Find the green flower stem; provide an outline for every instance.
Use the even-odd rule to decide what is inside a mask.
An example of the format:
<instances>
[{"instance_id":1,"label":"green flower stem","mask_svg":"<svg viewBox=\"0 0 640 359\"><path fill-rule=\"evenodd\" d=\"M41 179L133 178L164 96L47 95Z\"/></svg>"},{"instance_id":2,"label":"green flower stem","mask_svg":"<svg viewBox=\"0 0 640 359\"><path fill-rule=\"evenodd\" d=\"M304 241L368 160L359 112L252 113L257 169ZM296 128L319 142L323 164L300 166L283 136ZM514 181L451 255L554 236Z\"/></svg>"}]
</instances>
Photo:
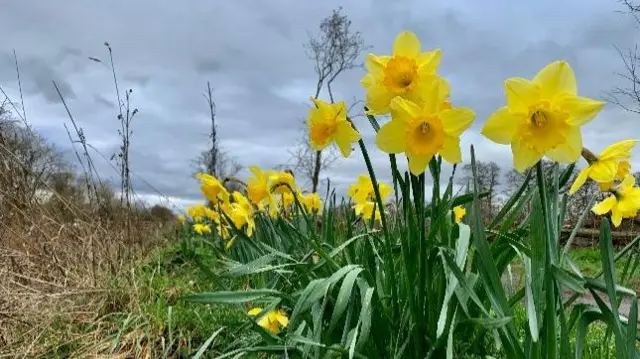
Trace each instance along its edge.
<instances>
[{"instance_id":1,"label":"green flower stem","mask_svg":"<svg viewBox=\"0 0 640 359\"><path fill-rule=\"evenodd\" d=\"M391 239L389 232L385 213L375 173L367 150L363 140L361 138L358 142L373 185L374 192L376 197L377 208L380 213L383 232L385 239L385 248L386 256L385 261L389 269L388 275L391 276L395 275L395 266L393 258ZM395 317L396 312L397 298L397 285L392 285L392 309Z\"/></svg>"}]
</instances>

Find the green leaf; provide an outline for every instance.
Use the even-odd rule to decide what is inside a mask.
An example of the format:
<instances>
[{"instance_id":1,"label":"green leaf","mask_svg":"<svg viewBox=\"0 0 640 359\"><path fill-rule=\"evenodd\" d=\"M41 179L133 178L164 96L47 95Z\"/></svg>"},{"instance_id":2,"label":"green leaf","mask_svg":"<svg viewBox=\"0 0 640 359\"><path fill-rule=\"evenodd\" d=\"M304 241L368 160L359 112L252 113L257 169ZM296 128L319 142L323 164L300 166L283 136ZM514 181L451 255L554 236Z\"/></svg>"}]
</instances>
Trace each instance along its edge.
<instances>
[{"instance_id":1,"label":"green leaf","mask_svg":"<svg viewBox=\"0 0 640 359\"><path fill-rule=\"evenodd\" d=\"M192 358L193 359L200 359L201 357L211 344L213 341L217 336L224 328L224 326L213 333L203 344Z\"/></svg>"},{"instance_id":2,"label":"green leaf","mask_svg":"<svg viewBox=\"0 0 640 359\"><path fill-rule=\"evenodd\" d=\"M372 323L372 312L371 303L374 289L370 287L365 290L362 299L362 305L360 314L359 321L362 324L360 328L360 333L357 344L356 346L360 348L364 345L368 338Z\"/></svg>"},{"instance_id":3,"label":"green leaf","mask_svg":"<svg viewBox=\"0 0 640 359\"><path fill-rule=\"evenodd\" d=\"M339 290L338 296L337 296L330 323L330 330L333 330L338 321L346 309L348 304L352 297L352 292L355 281L359 274L362 272L363 268L357 268L353 270L346 275Z\"/></svg>"},{"instance_id":4,"label":"green leaf","mask_svg":"<svg viewBox=\"0 0 640 359\"><path fill-rule=\"evenodd\" d=\"M513 317L503 317L501 318L470 318L465 321L481 326L483 329L492 330L500 328L513 321Z\"/></svg>"},{"instance_id":5,"label":"green leaf","mask_svg":"<svg viewBox=\"0 0 640 359\"><path fill-rule=\"evenodd\" d=\"M220 303L235 304L253 301L267 297L282 297L284 294L276 290L268 289L254 289L256 290L238 291L223 291L192 294L181 297L181 299L188 302L205 304Z\"/></svg>"},{"instance_id":6,"label":"green leaf","mask_svg":"<svg viewBox=\"0 0 640 359\"><path fill-rule=\"evenodd\" d=\"M586 282L584 279L579 277L572 273L570 273L563 269L553 265L553 273L557 281L568 288L577 293L584 294L585 290L584 286Z\"/></svg>"}]
</instances>

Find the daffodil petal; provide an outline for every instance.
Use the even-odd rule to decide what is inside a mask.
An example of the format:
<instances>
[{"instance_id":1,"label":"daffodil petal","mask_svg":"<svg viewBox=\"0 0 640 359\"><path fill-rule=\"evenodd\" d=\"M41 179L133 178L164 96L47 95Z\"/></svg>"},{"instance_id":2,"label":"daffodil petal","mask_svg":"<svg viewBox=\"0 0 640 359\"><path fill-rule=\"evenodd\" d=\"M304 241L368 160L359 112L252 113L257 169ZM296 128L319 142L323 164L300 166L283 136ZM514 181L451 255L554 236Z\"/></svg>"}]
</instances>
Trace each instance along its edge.
<instances>
[{"instance_id":1,"label":"daffodil petal","mask_svg":"<svg viewBox=\"0 0 640 359\"><path fill-rule=\"evenodd\" d=\"M387 153L394 154L405 152L405 123L395 119L388 122L382 126L376 136L376 145L383 151Z\"/></svg>"},{"instance_id":2,"label":"daffodil petal","mask_svg":"<svg viewBox=\"0 0 640 359\"><path fill-rule=\"evenodd\" d=\"M577 95L577 85L574 73L568 62L564 61L555 61L546 66L534 77L533 82L541 87L541 95L545 98L552 99L557 95L561 93L572 95Z\"/></svg>"},{"instance_id":3,"label":"daffodil petal","mask_svg":"<svg viewBox=\"0 0 640 359\"><path fill-rule=\"evenodd\" d=\"M416 117L420 117L422 113L422 109L416 104L401 97L396 97L391 100L390 106L392 122L393 121L407 122Z\"/></svg>"},{"instance_id":4,"label":"daffodil petal","mask_svg":"<svg viewBox=\"0 0 640 359\"><path fill-rule=\"evenodd\" d=\"M570 194L573 194L579 190L584 184L588 178L589 177L590 169L591 168L587 167L580 171L573 183L569 191Z\"/></svg>"},{"instance_id":5,"label":"daffodil petal","mask_svg":"<svg viewBox=\"0 0 640 359\"><path fill-rule=\"evenodd\" d=\"M441 61L442 53L441 49L436 49L431 51L421 53L418 57L418 69L420 76L429 73L434 75Z\"/></svg>"},{"instance_id":6,"label":"daffodil petal","mask_svg":"<svg viewBox=\"0 0 640 359\"><path fill-rule=\"evenodd\" d=\"M623 159L631 157L631 151L634 146L638 143L638 140L624 140L613 144L609 146L598 155L599 160L614 159Z\"/></svg>"},{"instance_id":7,"label":"daffodil petal","mask_svg":"<svg viewBox=\"0 0 640 359\"><path fill-rule=\"evenodd\" d=\"M592 208L592 212L596 214L597 215L603 215L611 211L613 207L617 202L616 197L612 195L602 201L598 203Z\"/></svg>"},{"instance_id":8,"label":"daffodil petal","mask_svg":"<svg viewBox=\"0 0 640 359\"><path fill-rule=\"evenodd\" d=\"M260 314L262 310L262 308L256 307L257 308L252 308L252 309L248 311L248 315L254 316Z\"/></svg>"},{"instance_id":9,"label":"daffodil petal","mask_svg":"<svg viewBox=\"0 0 640 359\"><path fill-rule=\"evenodd\" d=\"M395 95L388 91L386 87L382 85L373 79L372 75L368 74L361 81L362 85L367 89L366 98L366 104L369 114L385 114L389 112L389 105L391 100Z\"/></svg>"},{"instance_id":10,"label":"daffodil petal","mask_svg":"<svg viewBox=\"0 0 640 359\"><path fill-rule=\"evenodd\" d=\"M350 156L352 149L352 143L358 141L361 137L360 133L354 129L348 121L343 121L338 124L336 132L335 142L337 146L340 150L342 156L346 158Z\"/></svg>"},{"instance_id":11,"label":"daffodil petal","mask_svg":"<svg viewBox=\"0 0 640 359\"><path fill-rule=\"evenodd\" d=\"M521 141L513 141L511 145L514 158L514 166L518 172L523 173L527 169L531 167L539 161L543 156L543 154L537 152L531 148L522 145Z\"/></svg>"},{"instance_id":12,"label":"daffodil petal","mask_svg":"<svg viewBox=\"0 0 640 359\"><path fill-rule=\"evenodd\" d=\"M425 170L429 162L433 156L423 155L414 155L412 156L408 156L409 164L409 168L412 174L416 176L422 174Z\"/></svg>"},{"instance_id":13,"label":"daffodil petal","mask_svg":"<svg viewBox=\"0 0 640 359\"><path fill-rule=\"evenodd\" d=\"M528 113L530 104L537 102L540 97L539 87L529 80L522 78L510 78L505 81L505 90L508 106L511 112Z\"/></svg>"},{"instance_id":14,"label":"daffodil petal","mask_svg":"<svg viewBox=\"0 0 640 359\"><path fill-rule=\"evenodd\" d=\"M462 160L462 156L458 137L446 136L444 138L444 142L442 150L441 149L440 154L444 160L450 163L460 163Z\"/></svg>"},{"instance_id":15,"label":"daffodil petal","mask_svg":"<svg viewBox=\"0 0 640 359\"><path fill-rule=\"evenodd\" d=\"M464 131L470 127L475 117L475 112L467 108L455 108L453 109L445 110L440 113L440 118L442 122L443 128L447 135L457 137L461 135Z\"/></svg>"},{"instance_id":16,"label":"daffodil petal","mask_svg":"<svg viewBox=\"0 0 640 359\"><path fill-rule=\"evenodd\" d=\"M579 127L574 127L568 132L565 142L555 147L554 149L550 150L546 153L549 158L560 163L574 163L578 161L580 157L582 149L582 136Z\"/></svg>"},{"instance_id":17,"label":"daffodil petal","mask_svg":"<svg viewBox=\"0 0 640 359\"><path fill-rule=\"evenodd\" d=\"M415 33L408 31L404 31L397 35L393 47L393 55L398 56L404 56L414 58L420 54L421 46L420 42L418 38Z\"/></svg>"},{"instance_id":18,"label":"daffodil petal","mask_svg":"<svg viewBox=\"0 0 640 359\"><path fill-rule=\"evenodd\" d=\"M421 78L419 86L420 86L419 92L423 98L420 99L423 104L423 112L429 114L434 114L440 111L442 103L445 102L450 95L450 84L441 76L435 75Z\"/></svg>"},{"instance_id":19,"label":"daffodil petal","mask_svg":"<svg viewBox=\"0 0 640 359\"><path fill-rule=\"evenodd\" d=\"M623 188L630 188L634 186L635 184L635 177L629 173L620 184L619 186Z\"/></svg>"},{"instance_id":20,"label":"daffodil petal","mask_svg":"<svg viewBox=\"0 0 640 359\"><path fill-rule=\"evenodd\" d=\"M486 137L492 141L501 144L510 144L513 140L514 135L517 129L518 123L518 118L513 116L509 113L509 109L505 106L500 108L491 115L485 124L481 132Z\"/></svg>"},{"instance_id":21,"label":"daffodil petal","mask_svg":"<svg viewBox=\"0 0 640 359\"><path fill-rule=\"evenodd\" d=\"M619 211L613 211L611 216L611 220L613 224L615 227L619 227L622 221L622 213Z\"/></svg>"},{"instance_id":22,"label":"daffodil petal","mask_svg":"<svg viewBox=\"0 0 640 359\"><path fill-rule=\"evenodd\" d=\"M593 100L588 98L575 96L566 96L562 101L562 108L569 113L571 117L567 121L570 125L577 126L581 126L589 122L601 111L605 104L605 102Z\"/></svg>"},{"instance_id":23,"label":"daffodil petal","mask_svg":"<svg viewBox=\"0 0 640 359\"><path fill-rule=\"evenodd\" d=\"M595 181L599 183L605 183L613 181L616 174L617 168L617 164L615 160L605 160L601 161L598 161L591 166L590 177Z\"/></svg>"},{"instance_id":24,"label":"daffodil petal","mask_svg":"<svg viewBox=\"0 0 640 359\"><path fill-rule=\"evenodd\" d=\"M386 65L391 57L389 56L377 56L371 53L366 56L365 62L365 68L371 75L376 76L380 75L384 70Z\"/></svg>"}]
</instances>

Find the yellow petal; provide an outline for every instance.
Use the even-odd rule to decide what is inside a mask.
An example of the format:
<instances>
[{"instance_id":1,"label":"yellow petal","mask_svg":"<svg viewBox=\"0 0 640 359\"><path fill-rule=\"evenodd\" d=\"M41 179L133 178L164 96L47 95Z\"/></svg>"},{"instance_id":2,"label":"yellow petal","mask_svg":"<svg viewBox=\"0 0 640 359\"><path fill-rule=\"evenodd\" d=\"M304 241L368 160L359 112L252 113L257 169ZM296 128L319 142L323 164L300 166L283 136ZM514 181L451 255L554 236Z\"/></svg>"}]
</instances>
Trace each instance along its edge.
<instances>
[{"instance_id":1,"label":"yellow petal","mask_svg":"<svg viewBox=\"0 0 640 359\"><path fill-rule=\"evenodd\" d=\"M412 174L417 176L423 173L432 157L432 156L419 155L419 156L414 155L410 156L408 155L409 164L409 168Z\"/></svg>"},{"instance_id":2,"label":"yellow petal","mask_svg":"<svg viewBox=\"0 0 640 359\"><path fill-rule=\"evenodd\" d=\"M383 151L387 153L394 154L405 152L405 123L400 120L391 120L382 126L376 136L376 145Z\"/></svg>"},{"instance_id":3,"label":"yellow petal","mask_svg":"<svg viewBox=\"0 0 640 359\"><path fill-rule=\"evenodd\" d=\"M603 215L609 212L617 202L616 197L613 195L609 196L609 197L595 205L592 209L592 212L598 215Z\"/></svg>"},{"instance_id":4,"label":"yellow petal","mask_svg":"<svg viewBox=\"0 0 640 359\"><path fill-rule=\"evenodd\" d=\"M361 82L366 89L366 105L369 109L368 114L385 114L389 112L389 105L392 99L395 95L388 91L386 87L377 82L372 79L371 75L366 75Z\"/></svg>"},{"instance_id":5,"label":"yellow petal","mask_svg":"<svg viewBox=\"0 0 640 359\"><path fill-rule=\"evenodd\" d=\"M386 200L387 197L390 196L393 190L393 188L387 184L378 182L378 184L380 195L382 201Z\"/></svg>"},{"instance_id":6,"label":"yellow petal","mask_svg":"<svg viewBox=\"0 0 640 359\"><path fill-rule=\"evenodd\" d=\"M475 112L467 108L453 108L455 109L445 110L440 113L440 118L442 122L443 128L447 135L457 137L461 135L464 131L470 127L476 114Z\"/></svg>"},{"instance_id":7,"label":"yellow petal","mask_svg":"<svg viewBox=\"0 0 640 359\"><path fill-rule=\"evenodd\" d=\"M354 129L348 121L343 121L338 124L335 140L336 144L340 150L341 154L346 158L350 155L352 148L352 143L360 140L361 136L359 132Z\"/></svg>"},{"instance_id":8,"label":"yellow petal","mask_svg":"<svg viewBox=\"0 0 640 359\"><path fill-rule=\"evenodd\" d=\"M567 96L562 99L562 108L570 114L570 117L567 121L570 125L581 126L589 122L601 111L605 104L605 102L592 100L588 98L575 96Z\"/></svg>"},{"instance_id":9,"label":"yellow petal","mask_svg":"<svg viewBox=\"0 0 640 359\"><path fill-rule=\"evenodd\" d=\"M396 97L391 100L390 109L392 121L396 121L407 122L422 115L422 109L415 103L405 99L401 97Z\"/></svg>"},{"instance_id":10,"label":"yellow petal","mask_svg":"<svg viewBox=\"0 0 640 359\"><path fill-rule=\"evenodd\" d=\"M623 189L628 189L632 188L635 184L635 177L629 173L620 184L619 187L621 187Z\"/></svg>"},{"instance_id":11,"label":"yellow petal","mask_svg":"<svg viewBox=\"0 0 640 359\"><path fill-rule=\"evenodd\" d=\"M450 95L450 87L448 82L442 76L432 75L434 76L423 77L420 79L419 88L419 92L421 96L423 112L429 114L434 114L439 112L443 102L445 102Z\"/></svg>"},{"instance_id":12,"label":"yellow petal","mask_svg":"<svg viewBox=\"0 0 640 359\"><path fill-rule=\"evenodd\" d=\"M442 150L441 149L440 154L444 160L450 163L461 163L462 159L461 151L459 143L459 137L445 136L444 138L444 142Z\"/></svg>"},{"instance_id":13,"label":"yellow petal","mask_svg":"<svg viewBox=\"0 0 640 359\"><path fill-rule=\"evenodd\" d=\"M622 217L622 212L615 210L612 211L611 220L612 222L615 227L616 227L620 226L623 216Z\"/></svg>"},{"instance_id":14,"label":"yellow petal","mask_svg":"<svg viewBox=\"0 0 640 359\"><path fill-rule=\"evenodd\" d=\"M252 309L248 311L248 315L254 316L260 314L262 310L262 308L256 307L257 308L252 308Z\"/></svg>"},{"instance_id":15,"label":"yellow petal","mask_svg":"<svg viewBox=\"0 0 640 359\"><path fill-rule=\"evenodd\" d=\"M481 133L490 140L500 144L510 144L512 141L518 125L518 118L513 116L509 112L508 107L505 106L494 112L489 118L482 129Z\"/></svg>"},{"instance_id":16,"label":"yellow petal","mask_svg":"<svg viewBox=\"0 0 640 359\"><path fill-rule=\"evenodd\" d=\"M374 76L380 75L384 70L388 62L391 57L389 56L377 56L371 53L366 56L365 62L365 66L367 71Z\"/></svg>"},{"instance_id":17,"label":"yellow petal","mask_svg":"<svg viewBox=\"0 0 640 359\"><path fill-rule=\"evenodd\" d=\"M590 177L595 181L599 183L605 183L613 181L616 174L617 164L615 160L611 160L598 161L591 166Z\"/></svg>"},{"instance_id":18,"label":"yellow petal","mask_svg":"<svg viewBox=\"0 0 640 359\"><path fill-rule=\"evenodd\" d=\"M425 52L420 54L418 58L418 71L420 75L429 74L435 74L436 71L441 61L442 53L441 49L436 49L431 51Z\"/></svg>"},{"instance_id":19,"label":"yellow petal","mask_svg":"<svg viewBox=\"0 0 640 359\"><path fill-rule=\"evenodd\" d=\"M511 145L514 158L514 166L518 172L523 173L527 169L531 167L539 161L543 156L543 154L537 152L531 148L522 145L521 141L513 141Z\"/></svg>"},{"instance_id":20,"label":"yellow petal","mask_svg":"<svg viewBox=\"0 0 640 359\"><path fill-rule=\"evenodd\" d=\"M408 31L404 31L397 35L394 43L393 50L393 56L404 56L408 57L413 58L417 57L420 53L421 46L418 38L415 33Z\"/></svg>"},{"instance_id":21,"label":"yellow petal","mask_svg":"<svg viewBox=\"0 0 640 359\"><path fill-rule=\"evenodd\" d=\"M507 100L507 104L509 109L512 113L516 112L521 113L528 113L530 106L538 101L540 97L539 87L529 80L522 78L510 78L505 81L505 92Z\"/></svg>"},{"instance_id":22,"label":"yellow petal","mask_svg":"<svg viewBox=\"0 0 640 359\"><path fill-rule=\"evenodd\" d=\"M589 176L590 171L590 167L588 166L582 170L578 175L574 181L570 189L569 194L573 194L581 188L584 184Z\"/></svg>"},{"instance_id":23,"label":"yellow petal","mask_svg":"<svg viewBox=\"0 0 640 359\"><path fill-rule=\"evenodd\" d=\"M534 77L533 82L541 87L541 94L544 98L553 99L558 94L563 93L571 95L577 95L577 86L574 73L570 65L565 61L557 61L551 63L546 66Z\"/></svg>"},{"instance_id":24,"label":"yellow petal","mask_svg":"<svg viewBox=\"0 0 640 359\"><path fill-rule=\"evenodd\" d=\"M553 149L547 152L547 156L553 160L562 163L574 163L578 161L580 157L582 149L582 138L581 133L579 127L574 127L570 129L570 130L564 143L557 146Z\"/></svg>"},{"instance_id":25,"label":"yellow petal","mask_svg":"<svg viewBox=\"0 0 640 359\"><path fill-rule=\"evenodd\" d=\"M614 159L622 159L631 157L631 151L633 147L637 144L638 140L624 140L613 144L609 146L598 155L599 160Z\"/></svg>"}]
</instances>

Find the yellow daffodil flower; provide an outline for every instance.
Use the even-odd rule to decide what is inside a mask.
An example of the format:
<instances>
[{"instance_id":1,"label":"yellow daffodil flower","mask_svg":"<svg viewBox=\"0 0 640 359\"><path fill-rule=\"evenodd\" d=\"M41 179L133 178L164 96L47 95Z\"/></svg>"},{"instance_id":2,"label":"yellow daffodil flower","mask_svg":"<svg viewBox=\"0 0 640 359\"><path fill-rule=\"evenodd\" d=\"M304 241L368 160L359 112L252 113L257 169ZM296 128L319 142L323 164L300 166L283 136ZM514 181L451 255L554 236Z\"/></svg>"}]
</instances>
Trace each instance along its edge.
<instances>
[{"instance_id":1,"label":"yellow daffodil flower","mask_svg":"<svg viewBox=\"0 0 640 359\"><path fill-rule=\"evenodd\" d=\"M321 211L322 207L322 201L318 193L311 193L304 196L303 197L303 203L307 211L314 213Z\"/></svg>"},{"instance_id":2,"label":"yellow daffodil flower","mask_svg":"<svg viewBox=\"0 0 640 359\"><path fill-rule=\"evenodd\" d=\"M241 192L235 191L234 191L231 196L234 203L238 203L247 213L251 215L254 212L254 208L249 201Z\"/></svg>"},{"instance_id":3,"label":"yellow daffodil flower","mask_svg":"<svg viewBox=\"0 0 640 359\"><path fill-rule=\"evenodd\" d=\"M196 173L196 178L201 181L201 191L205 196L211 203L216 204L225 202L229 200L229 194L225 188L214 176L204 173Z\"/></svg>"},{"instance_id":4,"label":"yellow daffodil flower","mask_svg":"<svg viewBox=\"0 0 640 359\"><path fill-rule=\"evenodd\" d=\"M247 183L247 196L252 203L257 206L266 201L267 203L272 194L269 191L269 176L273 175L273 171L262 171L259 167L255 166L249 166L249 170L252 172L253 176L248 178Z\"/></svg>"},{"instance_id":5,"label":"yellow daffodil flower","mask_svg":"<svg viewBox=\"0 0 640 359\"><path fill-rule=\"evenodd\" d=\"M466 214L466 209L462 206L457 206L453 208L453 210L455 219L455 223L460 223Z\"/></svg>"},{"instance_id":6,"label":"yellow daffodil flower","mask_svg":"<svg viewBox=\"0 0 640 359\"><path fill-rule=\"evenodd\" d=\"M365 64L368 73L362 78L361 83L366 90L366 104L371 114L385 114L389 112L391 100L398 96L417 103L421 103L423 94L428 86L436 77L436 72L441 60L441 50L437 49L429 52L421 52L421 45L417 36L412 32L405 31L397 35L393 47L392 56L377 56L371 53L366 57Z\"/></svg>"},{"instance_id":7,"label":"yellow daffodil flower","mask_svg":"<svg viewBox=\"0 0 640 359\"><path fill-rule=\"evenodd\" d=\"M348 190L348 195L354 202L359 203L364 203L368 201L375 201L375 193L373 185L371 178L367 175L363 174L358 177L357 182L351 185ZM378 187L382 201L384 201L391 195L392 191L392 187L382 182L378 182Z\"/></svg>"},{"instance_id":8,"label":"yellow daffodil flower","mask_svg":"<svg viewBox=\"0 0 640 359\"><path fill-rule=\"evenodd\" d=\"M294 175L287 171L281 171L283 172L278 172L271 175L269 179L271 183L270 188L270 193L282 194L290 192L289 186L292 190L296 190L296 185Z\"/></svg>"},{"instance_id":9,"label":"yellow daffodil flower","mask_svg":"<svg viewBox=\"0 0 640 359\"><path fill-rule=\"evenodd\" d=\"M211 233L211 229L209 225L207 224L197 223L193 225L193 230L197 233L201 235Z\"/></svg>"},{"instance_id":10,"label":"yellow daffodil flower","mask_svg":"<svg viewBox=\"0 0 640 359\"><path fill-rule=\"evenodd\" d=\"M252 213L248 211L246 207L241 204L237 202L232 203L226 203L222 205L222 209L226 215L230 218L234 225L237 229L241 229L247 224L246 232L247 236L251 236L255 227L255 222L252 216Z\"/></svg>"},{"instance_id":11,"label":"yellow daffodil flower","mask_svg":"<svg viewBox=\"0 0 640 359\"><path fill-rule=\"evenodd\" d=\"M546 66L531 80L520 78L511 78L505 81L507 105L497 110L490 116L481 133L494 142L501 144L510 144L513 152L515 168L521 173L546 156L559 163L573 163L578 160L582 149L582 136L579 127L590 122L606 103L578 96L576 80L572 69L566 61L556 61Z\"/></svg>"},{"instance_id":12,"label":"yellow daffodil flower","mask_svg":"<svg viewBox=\"0 0 640 359\"><path fill-rule=\"evenodd\" d=\"M640 188L635 187L635 179L633 175L627 175L627 177L616 187L612 189L613 194L604 200L595 205L592 209L593 212L598 215L602 215L611 212L611 218L612 222L616 227L620 225L623 218L634 218L640 209Z\"/></svg>"},{"instance_id":13,"label":"yellow daffodil flower","mask_svg":"<svg viewBox=\"0 0 640 359\"><path fill-rule=\"evenodd\" d=\"M441 78L431 83L427 90L425 100L421 106L400 97L394 98L391 102L391 120L382 126L376 137L376 144L382 151L392 154L404 153L408 156L410 170L415 176L423 173L432 157L439 153L448 163L459 163L462 159L459 141L459 137L471 124L476 114L472 110L465 108L455 108L447 109L441 106L447 94L445 90L448 86L445 80Z\"/></svg>"},{"instance_id":14,"label":"yellow daffodil flower","mask_svg":"<svg viewBox=\"0 0 640 359\"><path fill-rule=\"evenodd\" d=\"M371 201L367 201L362 203L358 203L355 205L353 207L357 216L362 216L363 219L367 221L371 219L375 212L375 221L381 221L381 216L380 212L377 208L376 203Z\"/></svg>"},{"instance_id":15,"label":"yellow daffodil flower","mask_svg":"<svg viewBox=\"0 0 640 359\"><path fill-rule=\"evenodd\" d=\"M188 221L187 220L186 216L182 215L179 215L177 218L177 219L180 224L184 224Z\"/></svg>"},{"instance_id":16,"label":"yellow daffodil flower","mask_svg":"<svg viewBox=\"0 0 640 359\"><path fill-rule=\"evenodd\" d=\"M639 140L624 140L611 145L604 150L599 155L594 156L589 152L583 151L583 156L589 162L587 167L582 170L576 178L570 189L570 194L575 193L586 181L589 177L600 185L601 190L606 191L613 185L614 180L623 180L630 171L630 164L628 160L631 158L632 154L631 150Z\"/></svg>"},{"instance_id":17,"label":"yellow daffodil flower","mask_svg":"<svg viewBox=\"0 0 640 359\"><path fill-rule=\"evenodd\" d=\"M206 206L202 204L198 204L191 206L187 207L187 214L191 217L192 217L195 222L199 222L203 220L202 219L206 217Z\"/></svg>"},{"instance_id":18,"label":"yellow daffodil flower","mask_svg":"<svg viewBox=\"0 0 640 359\"><path fill-rule=\"evenodd\" d=\"M288 317L284 311L280 309L277 309L265 314L260 317L257 321L258 325L276 335L280 333L282 329L287 327L289 323ZM248 311L248 315L252 316L256 316L263 312L261 308L256 307Z\"/></svg>"},{"instance_id":19,"label":"yellow daffodil flower","mask_svg":"<svg viewBox=\"0 0 640 359\"><path fill-rule=\"evenodd\" d=\"M356 131L347 119L347 110L346 105L343 101L333 104L318 99L310 98L316 107L311 107L307 123L311 148L317 151L323 150L333 142L339 149L343 157L350 157L352 143L357 142L361 137L360 133Z\"/></svg>"}]
</instances>

